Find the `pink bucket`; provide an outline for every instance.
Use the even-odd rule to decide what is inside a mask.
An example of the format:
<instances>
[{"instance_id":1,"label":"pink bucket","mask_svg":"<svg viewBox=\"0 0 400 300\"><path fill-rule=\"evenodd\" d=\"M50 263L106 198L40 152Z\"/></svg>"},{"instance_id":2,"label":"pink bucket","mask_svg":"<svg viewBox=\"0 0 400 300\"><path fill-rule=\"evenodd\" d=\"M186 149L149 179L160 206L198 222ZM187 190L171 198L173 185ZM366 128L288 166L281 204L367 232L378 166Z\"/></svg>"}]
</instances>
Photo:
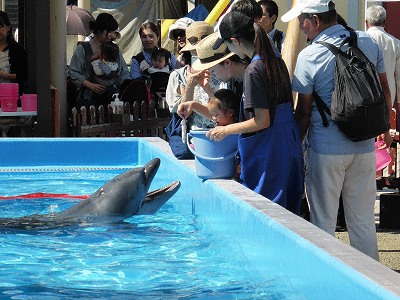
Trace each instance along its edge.
<instances>
[{"instance_id":1,"label":"pink bucket","mask_svg":"<svg viewBox=\"0 0 400 300\"><path fill-rule=\"evenodd\" d=\"M0 96L17 96L19 95L18 90L18 84L16 83L0 83Z\"/></svg>"},{"instance_id":2,"label":"pink bucket","mask_svg":"<svg viewBox=\"0 0 400 300\"><path fill-rule=\"evenodd\" d=\"M4 96L0 98L2 112L13 112L17 111L18 99L18 97L6 97Z\"/></svg>"},{"instance_id":3,"label":"pink bucket","mask_svg":"<svg viewBox=\"0 0 400 300\"><path fill-rule=\"evenodd\" d=\"M385 142L381 141L377 141L376 143L375 141L375 146L376 152L375 150L376 156L376 170L378 171L383 169L390 164L390 163L392 159L387 149L379 149L377 148Z\"/></svg>"},{"instance_id":4,"label":"pink bucket","mask_svg":"<svg viewBox=\"0 0 400 300\"><path fill-rule=\"evenodd\" d=\"M21 96L20 97L21 101L22 111L37 111L37 94L25 94Z\"/></svg>"}]
</instances>

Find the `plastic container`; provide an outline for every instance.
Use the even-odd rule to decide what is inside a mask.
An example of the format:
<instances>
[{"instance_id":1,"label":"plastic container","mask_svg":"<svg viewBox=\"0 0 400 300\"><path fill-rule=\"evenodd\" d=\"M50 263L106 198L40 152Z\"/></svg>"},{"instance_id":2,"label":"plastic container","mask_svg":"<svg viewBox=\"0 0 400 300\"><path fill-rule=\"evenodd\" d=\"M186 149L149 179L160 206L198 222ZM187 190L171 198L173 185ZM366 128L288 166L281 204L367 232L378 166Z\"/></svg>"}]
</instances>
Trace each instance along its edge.
<instances>
[{"instance_id":1,"label":"plastic container","mask_svg":"<svg viewBox=\"0 0 400 300\"><path fill-rule=\"evenodd\" d=\"M375 142L376 164L376 171L382 170L383 169L390 164L390 163L392 159L387 149L379 149L377 148L385 142L382 141L379 141Z\"/></svg>"},{"instance_id":2,"label":"plastic container","mask_svg":"<svg viewBox=\"0 0 400 300\"><path fill-rule=\"evenodd\" d=\"M37 94L25 94L20 97L21 101L22 111L37 111Z\"/></svg>"},{"instance_id":3,"label":"plastic container","mask_svg":"<svg viewBox=\"0 0 400 300\"><path fill-rule=\"evenodd\" d=\"M219 142L211 140L205 136L208 130L191 130L191 132L187 134L187 141L186 141L190 151L195 155L196 175L202 179L221 178L230 178L234 175L236 166L235 159L238 143L238 135L229 135ZM192 138L194 149L190 146L190 138Z\"/></svg>"},{"instance_id":4,"label":"plastic container","mask_svg":"<svg viewBox=\"0 0 400 300\"><path fill-rule=\"evenodd\" d=\"M18 97L10 97L0 96L0 99L2 112L13 112L17 111L18 99Z\"/></svg>"},{"instance_id":5,"label":"plastic container","mask_svg":"<svg viewBox=\"0 0 400 300\"><path fill-rule=\"evenodd\" d=\"M0 83L0 94L7 93L13 93L17 92L18 94L19 86L18 88L18 83Z\"/></svg>"},{"instance_id":6,"label":"plastic container","mask_svg":"<svg viewBox=\"0 0 400 300\"><path fill-rule=\"evenodd\" d=\"M115 100L110 103L113 109L113 113L116 114L123 114L124 112L123 101L120 101L118 92L111 97Z\"/></svg>"}]
</instances>

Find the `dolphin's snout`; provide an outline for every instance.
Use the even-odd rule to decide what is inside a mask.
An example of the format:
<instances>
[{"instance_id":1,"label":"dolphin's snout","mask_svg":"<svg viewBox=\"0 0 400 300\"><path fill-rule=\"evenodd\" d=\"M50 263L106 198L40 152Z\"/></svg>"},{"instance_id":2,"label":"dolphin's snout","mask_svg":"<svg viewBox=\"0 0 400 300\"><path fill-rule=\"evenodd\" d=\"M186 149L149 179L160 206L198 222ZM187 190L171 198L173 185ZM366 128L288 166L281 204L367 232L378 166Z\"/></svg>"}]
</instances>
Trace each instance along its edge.
<instances>
[{"instance_id":1,"label":"dolphin's snout","mask_svg":"<svg viewBox=\"0 0 400 300\"><path fill-rule=\"evenodd\" d=\"M148 182L150 181L150 183L153 179L160 165L160 160L159 158L155 158L149 162L144 166L144 174Z\"/></svg>"}]
</instances>

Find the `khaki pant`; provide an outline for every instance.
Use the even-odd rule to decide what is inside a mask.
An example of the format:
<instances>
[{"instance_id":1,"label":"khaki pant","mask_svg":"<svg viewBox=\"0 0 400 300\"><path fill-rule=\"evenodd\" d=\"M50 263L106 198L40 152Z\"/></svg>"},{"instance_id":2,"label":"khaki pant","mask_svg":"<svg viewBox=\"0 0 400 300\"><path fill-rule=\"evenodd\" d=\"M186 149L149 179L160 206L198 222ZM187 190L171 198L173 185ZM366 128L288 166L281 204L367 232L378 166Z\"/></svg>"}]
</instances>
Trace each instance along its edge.
<instances>
[{"instance_id":1,"label":"khaki pant","mask_svg":"<svg viewBox=\"0 0 400 300\"><path fill-rule=\"evenodd\" d=\"M326 155L317 153L310 148L308 151L305 182L307 198L310 205L310 221L323 230L334 236L336 227L337 215L339 204L339 198L342 192L345 216L350 242L353 247L375 259L378 260L378 255L376 231L374 213L374 208L376 197L376 185L375 154L374 152L362 154L350 155Z\"/></svg>"}]
</instances>

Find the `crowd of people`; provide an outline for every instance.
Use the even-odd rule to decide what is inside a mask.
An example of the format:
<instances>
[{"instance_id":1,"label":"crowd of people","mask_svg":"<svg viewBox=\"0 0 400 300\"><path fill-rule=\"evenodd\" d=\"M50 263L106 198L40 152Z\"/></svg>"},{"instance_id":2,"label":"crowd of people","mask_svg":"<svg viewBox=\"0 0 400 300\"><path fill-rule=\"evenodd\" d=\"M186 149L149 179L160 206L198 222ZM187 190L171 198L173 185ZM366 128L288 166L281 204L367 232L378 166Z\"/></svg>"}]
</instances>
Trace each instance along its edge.
<instances>
[{"instance_id":1,"label":"crowd of people","mask_svg":"<svg viewBox=\"0 0 400 300\"><path fill-rule=\"evenodd\" d=\"M352 31L337 13L334 2L330 0L298 0L292 8L280 18L284 23L297 18L310 43L299 53L292 81L281 55L285 48L286 33L275 28L279 12L277 4L271 0L237 0L219 23L217 32L206 22L182 18L169 27L169 38L176 42L178 52L174 53L159 47L160 33L158 26L151 22L140 25L139 32L143 50L131 58L130 72L117 46L110 47L117 35L118 24L110 14L102 13L90 24L94 36L89 42L78 45L70 63L70 76L75 85L83 90L80 101L85 104L107 104L108 95L118 89L125 80L138 80L157 73L168 73L168 82L165 87L166 99L171 113L178 114L188 125L188 130L207 127L209 139L220 141L230 134L238 134L238 181L250 189L272 200L293 213L298 214L305 194L310 210L310 221L331 235L335 234L339 201L342 200L351 246L378 260L377 242L374 218L374 207L376 195L376 180L374 138L359 142L350 141L331 119L328 127L324 127L313 97L315 91L329 107L335 87L334 75L335 57L327 48L316 41L324 41L338 46ZM367 32L356 31L359 48L376 67L389 109L392 108L399 87L400 53L399 41L385 32L386 12L382 6L370 6L366 16ZM393 140L388 131L375 138L383 141L383 147L389 147ZM293 97L293 92L297 92L297 102Z\"/></svg>"}]
</instances>

